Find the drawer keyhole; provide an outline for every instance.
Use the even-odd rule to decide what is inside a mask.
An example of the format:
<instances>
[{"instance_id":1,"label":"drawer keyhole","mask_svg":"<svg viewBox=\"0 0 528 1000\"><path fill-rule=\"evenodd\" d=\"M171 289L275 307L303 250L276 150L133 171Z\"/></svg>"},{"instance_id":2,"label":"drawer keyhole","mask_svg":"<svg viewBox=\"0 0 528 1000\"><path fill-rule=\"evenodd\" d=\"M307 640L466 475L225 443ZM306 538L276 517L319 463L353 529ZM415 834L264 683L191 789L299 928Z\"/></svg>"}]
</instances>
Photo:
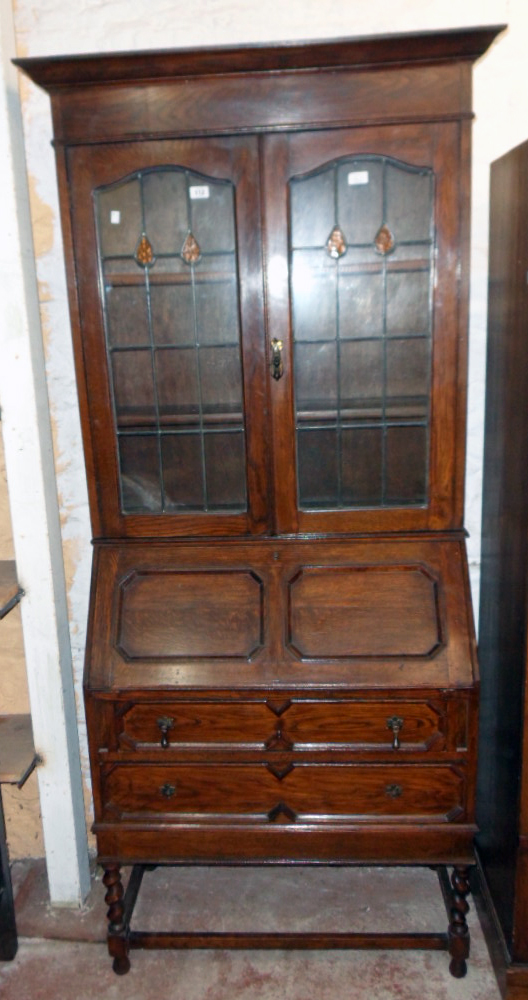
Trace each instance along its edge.
<instances>
[{"instance_id":1,"label":"drawer keyhole","mask_svg":"<svg viewBox=\"0 0 528 1000\"><path fill-rule=\"evenodd\" d=\"M157 726L161 733L161 747L165 749L165 748L169 747L169 743L168 734L170 730L174 728L174 719L169 717L161 717L157 719Z\"/></svg>"},{"instance_id":2,"label":"drawer keyhole","mask_svg":"<svg viewBox=\"0 0 528 1000\"><path fill-rule=\"evenodd\" d=\"M400 717L396 716L393 716L387 719L387 728L392 731L393 737L392 748L396 750L400 748L399 734L405 721Z\"/></svg>"},{"instance_id":3,"label":"drawer keyhole","mask_svg":"<svg viewBox=\"0 0 528 1000\"><path fill-rule=\"evenodd\" d=\"M385 791L388 796L392 798L399 798L403 794L403 790L401 786L396 784L393 784L386 786Z\"/></svg>"},{"instance_id":4,"label":"drawer keyhole","mask_svg":"<svg viewBox=\"0 0 528 1000\"><path fill-rule=\"evenodd\" d=\"M165 783L160 789L161 794L168 799L174 796L177 787L169 783Z\"/></svg>"}]
</instances>

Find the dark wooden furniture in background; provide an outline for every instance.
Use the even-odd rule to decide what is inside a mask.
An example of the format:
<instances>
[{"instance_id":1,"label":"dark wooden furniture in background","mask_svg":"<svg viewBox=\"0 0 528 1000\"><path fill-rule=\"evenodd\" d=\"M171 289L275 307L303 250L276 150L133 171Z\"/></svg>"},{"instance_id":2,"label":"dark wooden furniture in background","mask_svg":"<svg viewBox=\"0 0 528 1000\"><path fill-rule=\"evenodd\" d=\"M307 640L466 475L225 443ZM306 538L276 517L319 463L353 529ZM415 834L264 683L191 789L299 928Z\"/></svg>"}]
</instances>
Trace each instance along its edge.
<instances>
[{"instance_id":1,"label":"dark wooden furniture in background","mask_svg":"<svg viewBox=\"0 0 528 1000\"><path fill-rule=\"evenodd\" d=\"M0 715L0 961L11 960L15 957L18 945L14 903L1 790L1 784L14 784L21 788L38 762L33 745L31 719L29 715ZM0 560L0 620L4 618L19 602L24 593L17 582L15 563L11 560Z\"/></svg>"},{"instance_id":2,"label":"dark wooden furniture in background","mask_svg":"<svg viewBox=\"0 0 528 1000\"><path fill-rule=\"evenodd\" d=\"M501 985L508 1000L528 1000L528 702L526 698L527 667L528 529L528 233L528 141L491 165L489 306L482 545L482 574L479 641L482 681L480 756L478 791L479 849L485 892L500 938L500 949L496 950Z\"/></svg>"},{"instance_id":3,"label":"dark wooden furniture in background","mask_svg":"<svg viewBox=\"0 0 528 1000\"><path fill-rule=\"evenodd\" d=\"M51 94L71 310L95 546L85 685L99 859L104 866L109 908L109 946L117 973L127 972L131 946L331 946L449 947L453 975L466 970L468 867L474 860L477 705L477 671L463 528L471 69L499 30L488 28L425 35L265 47L18 60L18 65ZM183 863L356 863L453 865L449 932L433 935L141 934L129 925L144 865ZM120 871L122 864L136 865L124 902Z\"/></svg>"}]
</instances>

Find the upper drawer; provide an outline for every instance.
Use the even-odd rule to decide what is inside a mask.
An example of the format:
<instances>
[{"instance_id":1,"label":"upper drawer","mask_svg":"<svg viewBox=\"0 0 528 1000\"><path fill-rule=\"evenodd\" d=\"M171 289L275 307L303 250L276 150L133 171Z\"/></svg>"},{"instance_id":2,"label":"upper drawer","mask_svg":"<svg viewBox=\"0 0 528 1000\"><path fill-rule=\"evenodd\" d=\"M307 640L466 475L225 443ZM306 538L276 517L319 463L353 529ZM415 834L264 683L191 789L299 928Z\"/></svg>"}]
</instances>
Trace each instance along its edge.
<instances>
[{"instance_id":1,"label":"upper drawer","mask_svg":"<svg viewBox=\"0 0 528 1000\"><path fill-rule=\"evenodd\" d=\"M306 750L312 747L323 748L355 747L380 751L445 749L448 724L448 712L446 704L440 701L346 699L326 702L293 700L268 699L264 701L239 702L234 700L223 702L186 701L132 704L115 704L115 732L121 749L163 748L220 744L271 750ZM452 707L456 714L465 714L465 702Z\"/></svg>"}]
</instances>

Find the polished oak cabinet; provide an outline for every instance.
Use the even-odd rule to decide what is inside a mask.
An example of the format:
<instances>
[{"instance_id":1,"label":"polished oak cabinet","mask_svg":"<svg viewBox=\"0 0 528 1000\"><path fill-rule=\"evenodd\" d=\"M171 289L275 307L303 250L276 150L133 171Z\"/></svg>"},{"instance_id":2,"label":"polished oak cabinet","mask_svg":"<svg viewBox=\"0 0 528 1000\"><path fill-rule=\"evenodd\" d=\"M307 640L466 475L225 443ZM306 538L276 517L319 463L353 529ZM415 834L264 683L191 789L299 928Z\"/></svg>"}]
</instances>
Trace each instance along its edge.
<instances>
[{"instance_id":1,"label":"polished oak cabinet","mask_svg":"<svg viewBox=\"0 0 528 1000\"><path fill-rule=\"evenodd\" d=\"M303 45L20 60L21 67L51 94L73 331L95 546L85 684L99 859L106 869L110 948L116 971L127 972L129 948L169 944L448 947L454 975L463 975L469 947L466 894L473 853L478 681L462 521L464 464L471 65L498 32L495 28ZM360 863L438 865L449 913L449 931L436 934L240 935L138 934L129 923L145 865L181 863ZM124 898L119 866L135 866ZM454 865L451 886L444 866Z\"/></svg>"}]
</instances>

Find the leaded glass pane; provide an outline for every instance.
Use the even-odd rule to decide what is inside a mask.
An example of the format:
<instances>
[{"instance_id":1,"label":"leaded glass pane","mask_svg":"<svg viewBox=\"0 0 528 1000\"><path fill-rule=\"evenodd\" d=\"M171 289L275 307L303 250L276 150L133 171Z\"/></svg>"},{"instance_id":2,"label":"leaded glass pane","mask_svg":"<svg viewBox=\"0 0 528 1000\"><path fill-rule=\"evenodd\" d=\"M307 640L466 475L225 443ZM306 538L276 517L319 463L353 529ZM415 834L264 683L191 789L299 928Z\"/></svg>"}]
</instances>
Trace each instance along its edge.
<instances>
[{"instance_id":1,"label":"leaded glass pane","mask_svg":"<svg viewBox=\"0 0 528 1000\"><path fill-rule=\"evenodd\" d=\"M337 315L336 280L337 275L331 259L325 253L325 260L321 262L321 249L312 251L302 249L294 254L292 265L292 305L297 341L318 341L322 339L335 339Z\"/></svg>"},{"instance_id":2,"label":"leaded glass pane","mask_svg":"<svg viewBox=\"0 0 528 1000\"><path fill-rule=\"evenodd\" d=\"M380 505L382 498L382 458L383 440L380 425L373 427L344 427L341 437L342 461L342 481L341 485L344 502L350 505L373 506Z\"/></svg>"},{"instance_id":3,"label":"leaded glass pane","mask_svg":"<svg viewBox=\"0 0 528 1000\"><path fill-rule=\"evenodd\" d=\"M120 434L118 441L119 449L121 487L123 504L127 510L157 512L161 503L161 491L159 479L159 459L158 440L154 434Z\"/></svg>"},{"instance_id":4,"label":"leaded glass pane","mask_svg":"<svg viewBox=\"0 0 528 1000\"><path fill-rule=\"evenodd\" d=\"M298 449L299 489L302 497L306 498L306 503L315 506L327 506L332 503L335 495L335 487L339 466L337 448L337 439L334 431L322 428L304 429L299 430L297 445Z\"/></svg>"},{"instance_id":5,"label":"leaded glass pane","mask_svg":"<svg viewBox=\"0 0 528 1000\"><path fill-rule=\"evenodd\" d=\"M386 495L390 503L401 505L408 502L426 501L426 486L424 456L426 441L426 427L418 425L394 425L386 429Z\"/></svg>"},{"instance_id":6,"label":"leaded glass pane","mask_svg":"<svg viewBox=\"0 0 528 1000\"><path fill-rule=\"evenodd\" d=\"M192 284L188 283L183 284L151 284L150 291L150 305L152 330L155 346L174 346L194 348L194 304L195 298Z\"/></svg>"},{"instance_id":7,"label":"leaded glass pane","mask_svg":"<svg viewBox=\"0 0 528 1000\"><path fill-rule=\"evenodd\" d=\"M338 302L340 339L375 337L382 337L384 329L384 299L383 278L381 273L374 274L366 272L340 274L338 287L339 293Z\"/></svg>"},{"instance_id":8,"label":"leaded glass pane","mask_svg":"<svg viewBox=\"0 0 528 1000\"><path fill-rule=\"evenodd\" d=\"M298 374L296 379L297 399L298 406L300 411L325 411L330 406L334 411L337 404L337 346L335 342L302 343L296 344L295 355L295 369Z\"/></svg>"},{"instance_id":9,"label":"leaded glass pane","mask_svg":"<svg viewBox=\"0 0 528 1000\"><path fill-rule=\"evenodd\" d=\"M200 394L195 349L191 348L157 350L156 355L156 367L159 416L162 423L177 417L184 421L192 419L193 424L199 418L200 404Z\"/></svg>"},{"instance_id":10,"label":"leaded glass pane","mask_svg":"<svg viewBox=\"0 0 528 1000\"><path fill-rule=\"evenodd\" d=\"M145 227L155 245L157 254L172 254L176 248L180 249L186 237L188 230L187 193L188 179L184 172L175 170L173 171L151 171L143 173L141 181Z\"/></svg>"},{"instance_id":11,"label":"leaded glass pane","mask_svg":"<svg viewBox=\"0 0 528 1000\"><path fill-rule=\"evenodd\" d=\"M429 331L430 315L429 297L430 293L430 280L429 269L410 271L391 271L387 274L386 285L386 330L388 336L410 336L414 334L427 335Z\"/></svg>"},{"instance_id":12,"label":"leaded glass pane","mask_svg":"<svg viewBox=\"0 0 528 1000\"><path fill-rule=\"evenodd\" d=\"M203 484L203 457L200 437L198 433L179 432L163 434L160 439L165 507L168 511L188 510L201 511L205 503Z\"/></svg>"},{"instance_id":13,"label":"leaded glass pane","mask_svg":"<svg viewBox=\"0 0 528 1000\"><path fill-rule=\"evenodd\" d=\"M297 247L320 247L328 238L334 223L329 225L328 220L333 217L334 194L333 176L326 174L307 177L302 186L295 184L291 185L291 225L293 245ZM310 204L310 212L306 211L306 203Z\"/></svg>"},{"instance_id":14,"label":"leaded glass pane","mask_svg":"<svg viewBox=\"0 0 528 1000\"><path fill-rule=\"evenodd\" d=\"M383 220L383 179L384 175L383 160L345 160L330 169L330 175L334 174L334 183L337 187L339 224L345 233L349 244L370 246Z\"/></svg>"},{"instance_id":15,"label":"leaded glass pane","mask_svg":"<svg viewBox=\"0 0 528 1000\"><path fill-rule=\"evenodd\" d=\"M381 403L383 391L383 344L381 340L349 341L340 344L339 389L341 416L350 419L364 416L366 410L379 416L381 415Z\"/></svg>"},{"instance_id":16,"label":"leaded glass pane","mask_svg":"<svg viewBox=\"0 0 528 1000\"><path fill-rule=\"evenodd\" d=\"M114 400L116 415L120 426L130 426L152 420L155 414L155 400L154 383L151 359L151 354L149 350L116 351L113 356Z\"/></svg>"},{"instance_id":17,"label":"leaded glass pane","mask_svg":"<svg viewBox=\"0 0 528 1000\"><path fill-rule=\"evenodd\" d=\"M406 242L429 241L431 236L431 203L432 177L429 171L419 172L402 169L401 165L387 162L385 169L386 207L386 223L393 233L398 233L398 242Z\"/></svg>"},{"instance_id":18,"label":"leaded glass pane","mask_svg":"<svg viewBox=\"0 0 528 1000\"><path fill-rule=\"evenodd\" d=\"M209 503L220 509L229 509L235 499L240 506L244 506L246 501L244 483L244 469L245 457L243 435L237 430L229 432L208 433L205 438L205 461L208 472L208 479Z\"/></svg>"},{"instance_id":19,"label":"leaded glass pane","mask_svg":"<svg viewBox=\"0 0 528 1000\"><path fill-rule=\"evenodd\" d=\"M148 305L143 290L140 286L132 286L113 284L106 287L107 325L107 335L111 347L148 347L150 342L149 329Z\"/></svg>"},{"instance_id":20,"label":"leaded glass pane","mask_svg":"<svg viewBox=\"0 0 528 1000\"><path fill-rule=\"evenodd\" d=\"M176 167L162 167L143 171L95 193L100 272L104 296L105 327L119 455L121 506L124 513L243 511L247 509L245 438L233 184Z\"/></svg>"},{"instance_id":21,"label":"leaded glass pane","mask_svg":"<svg viewBox=\"0 0 528 1000\"><path fill-rule=\"evenodd\" d=\"M427 501L431 366L432 306L432 271L434 255L433 174L429 168L420 169L382 156L362 156L338 160L290 182L292 315L295 358L294 380L297 446L298 499L301 509L424 505Z\"/></svg>"}]
</instances>

